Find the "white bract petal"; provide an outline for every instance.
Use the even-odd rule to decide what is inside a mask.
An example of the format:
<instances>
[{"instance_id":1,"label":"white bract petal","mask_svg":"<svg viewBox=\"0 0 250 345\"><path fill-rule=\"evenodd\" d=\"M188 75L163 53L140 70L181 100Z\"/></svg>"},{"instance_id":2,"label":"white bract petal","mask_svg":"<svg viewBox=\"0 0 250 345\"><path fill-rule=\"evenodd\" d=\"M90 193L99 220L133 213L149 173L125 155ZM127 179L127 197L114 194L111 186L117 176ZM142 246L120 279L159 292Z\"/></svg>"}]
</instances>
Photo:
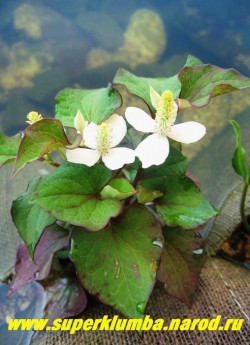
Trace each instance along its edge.
<instances>
[{"instance_id":1,"label":"white bract petal","mask_svg":"<svg viewBox=\"0 0 250 345\"><path fill-rule=\"evenodd\" d=\"M135 152L132 150L127 148L121 147L117 148L112 148L110 149L108 154L102 156L102 159L104 163L110 170L114 170L122 168L125 164L129 164L134 162L135 158Z\"/></svg>"},{"instance_id":2,"label":"white bract petal","mask_svg":"<svg viewBox=\"0 0 250 345\"><path fill-rule=\"evenodd\" d=\"M159 95L150 85L150 96L151 102L154 108L157 109L160 101L161 101L161 95Z\"/></svg>"},{"instance_id":3,"label":"white bract petal","mask_svg":"<svg viewBox=\"0 0 250 345\"><path fill-rule=\"evenodd\" d=\"M83 135L85 144L85 146L90 148L92 149L96 149L97 147L98 126L98 125L92 122L85 127Z\"/></svg>"},{"instance_id":4,"label":"white bract petal","mask_svg":"<svg viewBox=\"0 0 250 345\"><path fill-rule=\"evenodd\" d=\"M99 159L101 155L100 154L97 150L94 150L82 148L76 148L72 150L66 150L66 156L68 161L73 163L84 164L90 167L91 166L93 166Z\"/></svg>"},{"instance_id":5,"label":"white bract petal","mask_svg":"<svg viewBox=\"0 0 250 345\"><path fill-rule=\"evenodd\" d=\"M115 114L113 114L105 121L103 122L105 123L109 126L111 133L111 147L114 147L118 145L122 140L126 134L127 130L126 123L123 117L119 115Z\"/></svg>"},{"instance_id":6,"label":"white bract petal","mask_svg":"<svg viewBox=\"0 0 250 345\"><path fill-rule=\"evenodd\" d=\"M83 116L80 110L78 110L75 117L74 118L74 126L78 132L82 135L83 135L83 133L85 126L85 121Z\"/></svg>"},{"instance_id":7,"label":"white bract petal","mask_svg":"<svg viewBox=\"0 0 250 345\"><path fill-rule=\"evenodd\" d=\"M145 112L141 109L136 107L128 107L125 112L125 116L129 124L133 126L136 130L146 133L151 133L155 131L155 121Z\"/></svg>"},{"instance_id":8,"label":"white bract petal","mask_svg":"<svg viewBox=\"0 0 250 345\"><path fill-rule=\"evenodd\" d=\"M205 135L206 131L206 127L203 125L197 122L191 121L183 123L172 126L170 130L167 134L168 137L176 141L187 144L192 143L193 143L199 140Z\"/></svg>"},{"instance_id":9,"label":"white bract petal","mask_svg":"<svg viewBox=\"0 0 250 345\"><path fill-rule=\"evenodd\" d=\"M142 168L147 168L151 166L152 165L159 165L163 163L166 159L169 153L169 143L167 137L162 136L157 133L153 133L155 134L150 135L139 144L135 151L136 156L139 158L142 163Z\"/></svg>"}]
</instances>

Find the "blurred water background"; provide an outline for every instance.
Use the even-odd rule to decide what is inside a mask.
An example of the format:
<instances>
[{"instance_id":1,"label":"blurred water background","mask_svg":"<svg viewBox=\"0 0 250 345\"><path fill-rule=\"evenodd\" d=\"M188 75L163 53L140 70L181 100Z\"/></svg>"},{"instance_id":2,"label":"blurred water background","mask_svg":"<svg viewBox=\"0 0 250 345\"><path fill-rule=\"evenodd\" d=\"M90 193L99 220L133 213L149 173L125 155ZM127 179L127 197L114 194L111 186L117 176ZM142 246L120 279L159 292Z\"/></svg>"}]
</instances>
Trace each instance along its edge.
<instances>
[{"instance_id":1,"label":"blurred water background","mask_svg":"<svg viewBox=\"0 0 250 345\"><path fill-rule=\"evenodd\" d=\"M66 1L62 0L12 1L0 0L0 127L7 134L11 135L24 128L25 116L30 110L35 110L49 117L54 116L54 98L57 92L65 87L75 87L92 88L105 86L113 77L118 67L123 66L138 75L152 77L173 75L182 67L188 54L195 55L204 62L218 65L225 68L234 67L246 75L250 75L250 46L249 42L250 30L250 2L242 0L215 0L201 2L197 0L153 0L139 1L132 0L124 1L104 0L100 1L80 0Z\"/></svg>"}]
</instances>

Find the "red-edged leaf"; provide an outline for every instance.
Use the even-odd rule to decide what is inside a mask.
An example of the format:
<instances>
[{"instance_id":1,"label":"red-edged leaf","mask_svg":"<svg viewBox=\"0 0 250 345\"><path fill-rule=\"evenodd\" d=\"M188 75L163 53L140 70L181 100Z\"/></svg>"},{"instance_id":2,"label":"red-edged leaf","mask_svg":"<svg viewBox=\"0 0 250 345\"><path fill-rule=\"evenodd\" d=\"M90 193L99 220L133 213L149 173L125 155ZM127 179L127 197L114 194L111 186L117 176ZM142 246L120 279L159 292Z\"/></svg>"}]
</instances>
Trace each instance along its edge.
<instances>
[{"instance_id":1,"label":"red-edged leaf","mask_svg":"<svg viewBox=\"0 0 250 345\"><path fill-rule=\"evenodd\" d=\"M181 83L181 92L179 98L179 108L183 109L191 106L200 107L207 105L213 97L250 87L250 79L244 76L234 69L225 69L209 64L199 64L201 65L187 66L180 70L178 76Z\"/></svg>"},{"instance_id":2,"label":"red-edged leaf","mask_svg":"<svg viewBox=\"0 0 250 345\"><path fill-rule=\"evenodd\" d=\"M179 228L175 228L163 227L163 233L165 242L159 267L157 274L157 279L163 283L165 288L166 293L175 297L189 306L191 305L196 286L199 278L200 272L205 261L206 256L205 254L204 243L201 237L192 230L186 230Z\"/></svg>"},{"instance_id":3,"label":"red-edged leaf","mask_svg":"<svg viewBox=\"0 0 250 345\"><path fill-rule=\"evenodd\" d=\"M118 218L113 220L103 229L97 232L93 232L87 231L81 228L75 228L72 233L72 238L71 259L74 263L79 277L84 286L90 293L95 294L104 302L114 307L128 317L142 318L144 314L147 302L155 282L156 272L161 253L162 241L161 230L153 215L143 207L135 207L134 205L129 208Z\"/></svg>"},{"instance_id":4,"label":"red-edged leaf","mask_svg":"<svg viewBox=\"0 0 250 345\"><path fill-rule=\"evenodd\" d=\"M18 152L13 173L16 173L22 169L28 163L41 158L48 153L65 147L72 146L68 140L61 122L56 119L50 119L46 118L48 119L43 119L31 125L25 130L24 135L21 141Z\"/></svg>"}]
</instances>

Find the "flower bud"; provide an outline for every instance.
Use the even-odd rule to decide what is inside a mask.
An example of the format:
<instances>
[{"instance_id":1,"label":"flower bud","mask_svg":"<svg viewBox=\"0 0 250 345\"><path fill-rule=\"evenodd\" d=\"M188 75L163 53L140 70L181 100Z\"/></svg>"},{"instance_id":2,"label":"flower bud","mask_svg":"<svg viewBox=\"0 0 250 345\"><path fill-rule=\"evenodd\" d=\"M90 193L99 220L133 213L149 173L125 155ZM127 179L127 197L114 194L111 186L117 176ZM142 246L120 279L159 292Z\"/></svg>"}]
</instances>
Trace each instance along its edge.
<instances>
[{"instance_id":1,"label":"flower bud","mask_svg":"<svg viewBox=\"0 0 250 345\"><path fill-rule=\"evenodd\" d=\"M25 122L31 125L36 122L40 121L43 118L42 115L37 112L33 111L32 111L28 113L27 118L28 120Z\"/></svg>"}]
</instances>

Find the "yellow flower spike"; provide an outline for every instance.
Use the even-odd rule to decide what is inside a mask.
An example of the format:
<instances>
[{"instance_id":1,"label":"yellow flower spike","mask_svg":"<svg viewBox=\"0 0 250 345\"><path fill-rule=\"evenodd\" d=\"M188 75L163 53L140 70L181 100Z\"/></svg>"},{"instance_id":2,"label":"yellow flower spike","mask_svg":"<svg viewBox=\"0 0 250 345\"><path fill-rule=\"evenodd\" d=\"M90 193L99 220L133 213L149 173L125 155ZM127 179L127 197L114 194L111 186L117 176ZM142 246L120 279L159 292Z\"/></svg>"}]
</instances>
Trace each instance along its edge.
<instances>
[{"instance_id":1,"label":"yellow flower spike","mask_svg":"<svg viewBox=\"0 0 250 345\"><path fill-rule=\"evenodd\" d=\"M36 122L41 121L39 120L43 119L42 115L37 112L33 111L32 111L28 113L27 118L28 120L25 122L31 125Z\"/></svg>"},{"instance_id":2,"label":"yellow flower spike","mask_svg":"<svg viewBox=\"0 0 250 345\"><path fill-rule=\"evenodd\" d=\"M159 101L156 113L156 119L155 119L158 126L158 131L160 135L164 135L165 136L173 125L176 119L177 113L177 106L175 102L174 101L174 97L173 93L169 90L165 90L161 96L161 100Z\"/></svg>"},{"instance_id":3,"label":"yellow flower spike","mask_svg":"<svg viewBox=\"0 0 250 345\"><path fill-rule=\"evenodd\" d=\"M97 148L99 152L103 155L107 154L109 151L111 145L112 135L112 128L106 123L102 123L102 124L98 126L98 139Z\"/></svg>"}]
</instances>

